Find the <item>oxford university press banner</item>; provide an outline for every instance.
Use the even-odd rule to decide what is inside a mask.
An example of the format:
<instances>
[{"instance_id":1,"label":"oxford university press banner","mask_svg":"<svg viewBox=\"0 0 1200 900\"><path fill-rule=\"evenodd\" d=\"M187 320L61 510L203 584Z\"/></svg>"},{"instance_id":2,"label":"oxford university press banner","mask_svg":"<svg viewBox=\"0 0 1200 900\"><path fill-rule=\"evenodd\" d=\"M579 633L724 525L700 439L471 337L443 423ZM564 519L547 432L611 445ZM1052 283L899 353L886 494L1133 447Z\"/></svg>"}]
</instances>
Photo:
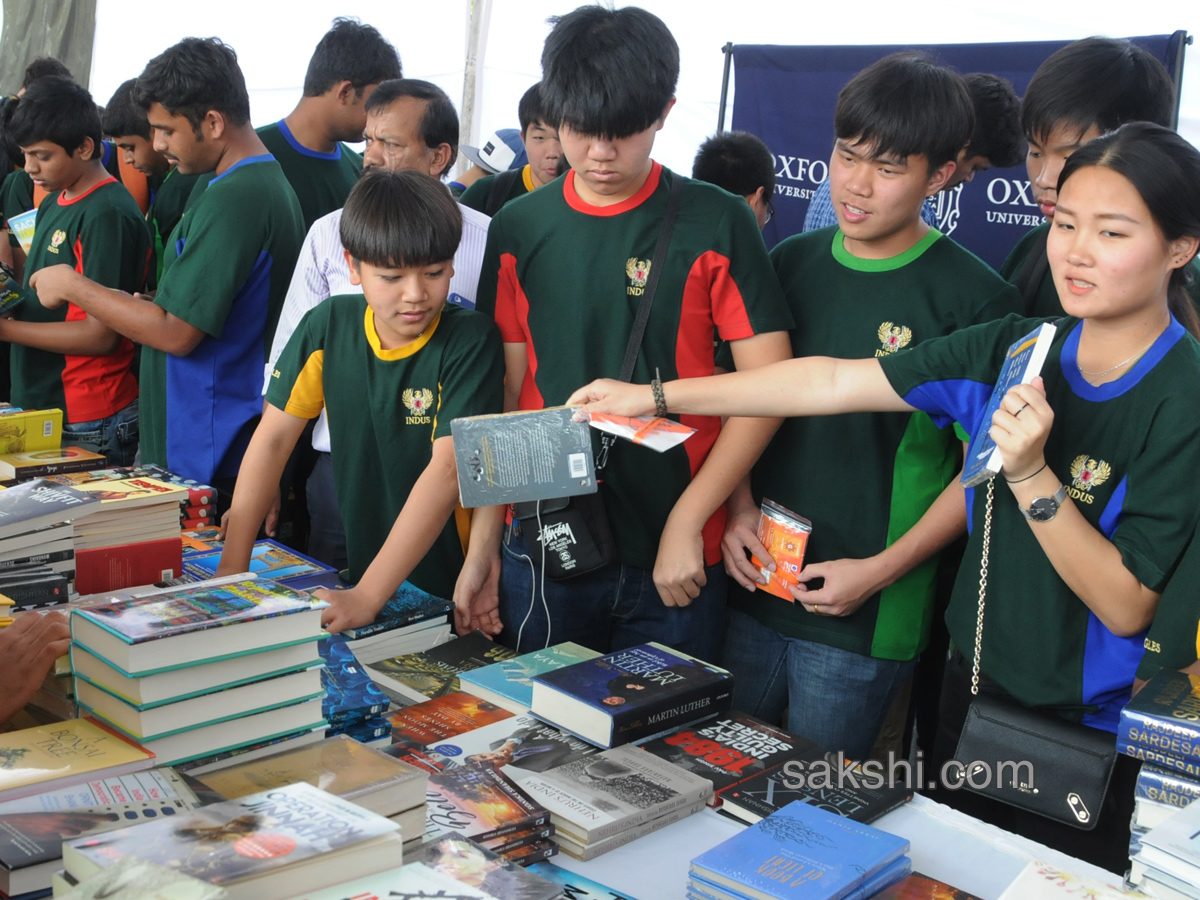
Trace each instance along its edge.
<instances>
[{"instance_id":1,"label":"oxford university press banner","mask_svg":"<svg viewBox=\"0 0 1200 900\"><path fill-rule=\"evenodd\" d=\"M1037 66L1069 41L954 44L927 46L811 46L733 45L736 86L732 129L754 133L766 142L776 160L775 216L763 232L769 247L801 231L808 204L817 187L828 178L828 164L834 140L833 123L837 93L856 72L887 55L905 49L923 49L961 73L988 72L1011 80L1019 97L1023 94ZM998 269L1019 237L1043 222L1023 166L979 172L970 183L937 195L938 228ZM1186 32L1178 31L1172 34L1130 38L1162 61L1178 86Z\"/></svg>"}]
</instances>

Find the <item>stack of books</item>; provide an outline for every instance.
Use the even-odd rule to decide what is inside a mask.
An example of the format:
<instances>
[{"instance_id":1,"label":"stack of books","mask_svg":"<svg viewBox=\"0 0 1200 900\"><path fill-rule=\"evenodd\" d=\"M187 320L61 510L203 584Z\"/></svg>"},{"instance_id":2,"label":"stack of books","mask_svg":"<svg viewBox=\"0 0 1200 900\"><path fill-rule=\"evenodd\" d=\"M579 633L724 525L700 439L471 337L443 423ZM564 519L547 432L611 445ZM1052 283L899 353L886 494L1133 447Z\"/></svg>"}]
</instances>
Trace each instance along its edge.
<instances>
[{"instance_id":1,"label":"stack of books","mask_svg":"<svg viewBox=\"0 0 1200 900\"><path fill-rule=\"evenodd\" d=\"M435 746L443 741L512 717L514 713L462 690L396 710L390 717L392 744L387 753L432 772L442 769L425 750L426 745Z\"/></svg>"},{"instance_id":2,"label":"stack of books","mask_svg":"<svg viewBox=\"0 0 1200 900\"><path fill-rule=\"evenodd\" d=\"M702 900L853 900L871 897L911 873L907 840L796 801L692 860L687 890Z\"/></svg>"},{"instance_id":3,"label":"stack of books","mask_svg":"<svg viewBox=\"0 0 1200 900\"><path fill-rule=\"evenodd\" d=\"M494 642L478 630L465 636L425 651L406 654L367 664L369 675L399 706L406 706L460 690L459 674L499 661L512 658L515 654L512 650Z\"/></svg>"},{"instance_id":4,"label":"stack of books","mask_svg":"<svg viewBox=\"0 0 1200 900\"><path fill-rule=\"evenodd\" d=\"M0 592L12 600L16 610L66 602L75 572L75 534L72 521L100 505L97 500L84 492L39 479L0 491L0 579L3 583Z\"/></svg>"},{"instance_id":5,"label":"stack of books","mask_svg":"<svg viewBox=\"0 0 1200 900\"><path fill-rule=\"evenodd\" d=\"M371 624L343 631L349 646L361 663L368 665L400 655L428 650L454 639L449 620L454 608L452 601L436 597L405 581L387 602ZM335 573L296 583L308 591L323 587L335 590L349 587Z\"/></svg>"},{"instance_id":6,"label":"stack of books","mask_svg":"<svg viewBox=\"0 0 1200 900\"><path fill-rule=\"evenodd\" d=\"M573 642L565 642L463 673L460 677L463 688L478 697L516 713L528 712L532 704L534 676L598 657L600 653Z\"/></svg>"},{"instance_id":7,"label":"stack of books","mask_svg":"<svg viewBox=\"0 0 1200 900\"><path fill-rule=\"evenodd\" d=\"M410 851L420 845L425 833L425 805L428 774L340 734L305 747L273 754L197 776L197 780L226 799L234 799L303 781L392 820L400 826L403 843Z\"/></svg>"},{"instance_id":8,"label":"stack of books","mask_svg":"<svg viewBox=\"0 0 1200 900\"><path fill-rule=\"evenodd\" d=\"M62 474L82 472L104 466L106 461L103 455L78 447L63 447L50 449L30 450L0 455L0 482L15 483Z\"/></svg>"},{"instance_id":9,"label":"stack of books","mask_svg":"<svg viewBox=\"0 0 1200 900\"><path fill-rule=\"evenodd\" d=\"M333 571L329 566L270 539L262 539L253 544L248 570L260 579L269 579L298 590L308 590L305 578L315 575L324 575ZM184 555L183 572L186 578L196 582L211 579L216 574L223 548L201 551L190 551Z\"/></svg>"},{"instance_id":10,"label":"stack of books","mask_svg":"<svg viewBox=\"0 0 1200 900\"><path fill-rule=\"evenodd\" d=\"M60 475L55 478L63 483L78 484L97 481L118 481L134 478L150 478L182 488L186 493L180 497L180 526L184 531L193 528L206 528L217 524L214 519L218 493L212 487L181 476L157 465L145 464L137 466L104 468L93 466L90 471Z\"/></svg>"},{"instance_id":11,"label":"stack of books","mask_svg":"<svg viewBox=\"0 0 1200 900\"><path fill-rule=\"evenodd\" d=\"M27 705L45 713L47 721L77 718L79 714L74 695L74 684L69 672L60 674L53 670L46 675L41 686Z\"/></svg>"},{"instance_id":12,"label":"stack of books","mask_svg":"<svg viewBox=\"0 0 1200 900\"><path fill-rule=\"evenodd\" d=\"M71 612L71 664L75 677L75 697L81 708L95 715L157 755L167 765L208 757L325 728L319 652L321 605L302 592L244 575L245 580L191 586Z\"/></svg>"},{"instance_id":13,"label":"stack of books","mask_svg":"<svg viewBox=\"0 0 1200 900\"><path fill-rule=\"evenodd\" d=\"M521 787L535 801L549 810L556 828L555 841L564 852L578 859L590 859L700 811L711 801L714 789L711 782L633 746L622 746L594 754L582 756L571 762L540 772L530 772L522 779Z\"/></svg>"},{"instance_id":14,"label":"stack of books","mask_svg":"<svg viewBox=\"0 0 1200 900\"><path fill-rule=\"evenodd\" d=\"M325 664L321 674L325 695L323 709L325 718L329 725L328 735L345 734L365 744L381 743L385 745L391 744L391 724L385 714L389 706L389 700L365 672L341 635L331 635L320 642L320 651Z\"/></svg>"},{"instance_id":15,"label":"stack of books","mask_svg":"<svg viewBox=\"0 0 1200 900\"><path fill-rule=\"evenodd\" d=\"M282 900L343 882L350 873L360 878L396 867L401 854L400 825L306 783L297 783L98 835L67 841L63 846L64 880L67 884L87 879L126 856L136 856L225 889L228 900Z\"/></svg>"}]
</instances>

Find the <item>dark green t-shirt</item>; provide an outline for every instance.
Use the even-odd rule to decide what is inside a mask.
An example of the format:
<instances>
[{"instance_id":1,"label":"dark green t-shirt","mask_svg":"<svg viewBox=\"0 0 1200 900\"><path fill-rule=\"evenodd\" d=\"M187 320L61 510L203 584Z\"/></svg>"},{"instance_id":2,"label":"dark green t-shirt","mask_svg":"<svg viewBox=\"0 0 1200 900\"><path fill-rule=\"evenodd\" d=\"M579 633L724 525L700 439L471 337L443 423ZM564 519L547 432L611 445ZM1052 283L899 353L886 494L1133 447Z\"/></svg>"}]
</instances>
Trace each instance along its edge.
<instances>
[{"instance_id":1,"label":"dark green t-shirt","mask_svg":"<svg viewBox=\"0 0 1200 900\"><path fill-rule=\"evenodd\" d=\"M482 213L488 214L487 207L494 181L500 175L489 175L478 180L465 190L459 202ZM530 171L531 167L527 163L516 177L511 178L509 188L501 199L496 211L508 202L535 190Z\"/></svg>"},{"instance_id":2,"label":"dark green t-shirt","mask_svg":"<svg viewBox=\"0 0 1200 900\"><path fill-rule=\"evenodd\" d=\"M276 158L299 200L306 232L316 220L333 211L342 208L362 169L362 157L346 145L340 143L331 154L315 151L301 145L291 133L284 120L257 129L257 133L270 153Z\"/></svg>"},{"instance_id":3,"label":"dark green t-shirt","mask_svg":"<svg viewBox=\"0 0 1200 900\"><path fill-rule=\"evenodd\" d=\"M5 222L33 209L33 182L24 169L16 169L5 178L3 184L0 188L0 204L3 208ZM9 235L10 245L15 248L20 246L15 232L10 230Z\"/></svg>"},{"instance_id":4,"label":"dark green t-shirt","mask_svg":"<svg viewBox=\"0 0 1200 900\"><path fill-rule=\"evenodd\" d=\"M491 221L476 306L495 317L504 342L524 343L529 364L520 391L520 409L539 409L564 403L573 391L594 379L619 374L668 201L671 179L682 178L656 164L640 192L620 204L600 208L585 203L575 190L573 172L503 208ZM680 197L679 212L632 379L636 383L649 383L658 369L663 380L713 374L715 337L736 341L759 333L788 330L793 325L753 215L747 204L714 186L684 178ZM603 490L621 562L652 570L667 516L707 456L720 431L719 417L681 416L681 422L698 430L682 445L662 454L619 440L608 455ZM725 512L723 504L703 528L706 562L719 562Z\"/></svg>"},{"instance_id":5,"label":"dark green t-shirt","mask_svg":"<svg viewBox=\"0 0 1200 900\"><path fill-rule=\"evenodd\" d=\"M201 175L183 175L173 166L163 177L150 179L152 198L147 216L154 248L154 264L151 268L148 289L156 288L164 263L164 249L172 232L182 217L193 189Z\"/></svg>"},{"instance_id":6,"label":"dark green t-shirt","mask_svg":"<svg viewBox=\"0 0 1200 900\"><path fill-rule=\"evenodd\" d=\"M958 471L962 446L951 428L938 428L924 412L870 413L786 419L751 473L755 501L768 498L808 518L814 526L806 552L806 563L870 557L882 551L913 527ZM837 226L786 239L770 255L796 324L791 334L793 356L828 356L845 359L904 355L926 340L1016 311L1017 291L974 255L933 229L902 255L882 260L859 259L846 251ZM929 638L937 560L932 557L865 602L854 614L843 617L819 616L764 591L748 592L731 579L728 602L782 633L874 657L907 660L917 656Z\"/></svg>"},{"instance_id":7,"label":"dark green t-shirt","mask_svg":"<svg viewBox=\"0 0 1200 900\"><path fill-rule=\"evenodd\" d=\"M379 551L417 481L431 459L433 441L450 435L453 418L496 413L502 411L504 368L500 337L490 318L449 303L420 338L400 348L382 349L375 327L373 314L362 295L341 295L330 298L306 314L278 360L267 391L268 403L300 418L314 419L325 408L328 418L334 479L347 538L351 581L358 581ZM463 561L463 546L454 516L443 525L435 544L407 579L435 596L450 598Z\"/></svg>"},{"instance_id":8,"label":"dark green t-shirt","mask_svg":"<svg viewBox=\"0 0 1200 900\"><path fill-rule=\"evenodd\" d=\"M13 312L17 320L43 323L85 320L86 315L71 303L52 310L43 307L29 285L30 277L43 268L64 263L100 285L132 293L142 290L149 265L149 235L141 211L126 188L110 176L84 194L66 201L60 191L47 196L39 207L33 244L25 266L25 297ZM66 355L14 344L11 350L12 398L14 405L32 409L61 408L68 423L90 422L111 416L137 398L138 388L131 369L133 344L122 337L115 353L102 356Z\"/></svg>"},{"instance_id":9,"label":"dark green t-shirt","mask_svg":"<svg viewBox=\"0 0 1200 900\"><path fill-rule=\"evenodd\" d=\"M1195 398L1200 395L1200 345L1175 320L1124 377L1096 388L1083 379L1075 363L1082 322L1064 317L1041 372L1054 419L1044 450L1048 466L1066 486L1070 499L1086 520L1116 546L1127 569L1148 589L1162 592L1194 531L1200 511L1187 485L1200 463L1200 419L1195 412ZM1143 652L1144 633L1124 638L1110 633L1058 576L1002 477L993 480L995 490L981 669L1023 704L1083 710L1085 723L1113 731ZM890 383L907 402L941 420L955 419L976 432L1008 347L1032 331L1042 321L1010 316L880 360ZM968 491L970 540L947 613L950 634L958 647L970 660L974 649L986 486Z\"/></svg>"},{"instance_id":10,"label":"dark green t-shirt","mask_svg":"<svg viewBox=\"0 0 1200 900\"><path fill-rule=\"evenodd\" d=\"M164 267L155 303L206 334L187 356L175 356L144 346L141 365L141 459L202 482L236 475L254 422L261 413L262 370L304 235L299 204L280 167L269 154L241 160L218 176L201 176L165 249Z\"/></svg>"},{"instance_id":11,"label":"dark green t-shirt","mask_svg":"<svg viewBox=\"0 0 1200 900\"><path fill-rule=\"evenodd\" d=\"M1144 642L1144 655L1137 669L1137 678L1148 680L1161 669L1182 669L1200 659L1200 578L1200 531L1191 538L1178 566L1164 589L1152 624Z\"/></svg>"}]
</instances>

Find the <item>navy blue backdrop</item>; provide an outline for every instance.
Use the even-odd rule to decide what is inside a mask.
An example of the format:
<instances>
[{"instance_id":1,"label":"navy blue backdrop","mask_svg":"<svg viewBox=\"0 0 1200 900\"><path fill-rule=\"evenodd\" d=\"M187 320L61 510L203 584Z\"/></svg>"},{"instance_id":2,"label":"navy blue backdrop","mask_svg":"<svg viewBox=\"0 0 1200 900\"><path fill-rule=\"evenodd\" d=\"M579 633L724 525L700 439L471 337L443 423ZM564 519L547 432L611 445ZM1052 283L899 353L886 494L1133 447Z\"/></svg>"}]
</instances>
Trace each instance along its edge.
<instances>
[{"instance_id":1,"label":"navy blue backdrop","mask_svg":"<svg viewBox=\"0 0 1200 900\"><path fill-rule=\"evenodd\" d=\"M895 46L802 46L736 45L732 48L737 87L731 127L761 136L776 158L777 187L773 202L776 213L764 232L769 247L800 230L813 190L826 179L833 140L833 119L837 93L856 72L890 53L913 47ZM971 183L938 195L939 228L998 269L1017 239L1043 220L1030 192L1024 165L978 173ZM1039 64L1068 41L939 45L922 47L961 73L987 72L1009 79L1020 97ZM1162 61L1178 85L1186 33L1180 30L1174 34L1131 38Z\"/></svg>"}]
</instances>

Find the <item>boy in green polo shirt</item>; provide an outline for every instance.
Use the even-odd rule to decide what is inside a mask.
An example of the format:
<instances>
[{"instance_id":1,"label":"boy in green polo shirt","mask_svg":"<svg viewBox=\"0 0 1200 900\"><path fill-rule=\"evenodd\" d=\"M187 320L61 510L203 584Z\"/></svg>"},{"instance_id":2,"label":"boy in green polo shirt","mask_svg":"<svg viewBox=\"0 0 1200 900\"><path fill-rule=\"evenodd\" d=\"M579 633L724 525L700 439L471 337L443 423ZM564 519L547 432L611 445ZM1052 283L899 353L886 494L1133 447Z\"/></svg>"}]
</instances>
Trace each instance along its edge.
<instances>
[{"instance_id":1,"label":"boy in green polo shirt","mask_svg":"<svg viewBox=\"0 0 1200 900\"><path fill-rule=\"evenodd\" d=\"M498 412L502 409L504 368L499 334L488 316L446 302L462 225L457 203L438 181L420 172L367 169L348 199L340 223L340 236L350 262L352 283L362 285L363 295L335 295L306 314L278 360L267 391L264 414L244 458L230 513L219 574L243 572L286 461L308 421L327 411L334 479L346 532L352 590L319 592L332 605L322 618L330 632L368 624L405 578L433 595L451 598L465 554L454 512L458 497L451 419Z\"/></svg>"},{"instance_id":2,"label":"boy in green polo shirt","mask_svg":"<svg viewBox=\"0 0 1200 900\"><path fill-rule=\"evenodd\" d=\"M61 75L37 79L26 91L10 123L11 134L25 155L25 169L33 183L49 193L38 209L36 237L25 267L26 298L15 308L12 319L0 319L0 338L11 343L12 402L26 408L60 408L64 411L63 442L102 453L111 465L131 465L138 446L138 386L131 370L133 344L74 305L45 309L30 289L30 279L49 268L68 268L106 287L133 293L143 288L148 266L149 238L143 217L129 192L106 171L100 159L101 121L88 90Z\"/></svg>"},{"instance_id":3,"label":"boy in green polo shirt","mask_svg":"<svg viewBox=\"0 0 1200 900\"><path fill-rule=\"evenodd\" d=\"M938 429L927 414L874 414L786 420L752 471L751 480L731 496L725 542L730 611L723 664L735 674L735 706L773 721L787 708L789 729L856 760L869 755L886 713L929 638L938 551L965 531L965 503L955 475L962 454L952 429ZM916 53L900 53L886 58L857 74L840 93L835 114L836 141L830 162L831 193L839 225L788 238L770 254L796 324L791 337L793 355L856 358L902 354L923 341L1015 310L1017 292L977 258L922 221L921 206L953 174L956 157L973 132L972 100L962 77ZM765 580L740 548L770 558L756 537L762 499L773 499L814 524L798 589L789 601L755 588Z\"/></svg>"}]
</instances>

